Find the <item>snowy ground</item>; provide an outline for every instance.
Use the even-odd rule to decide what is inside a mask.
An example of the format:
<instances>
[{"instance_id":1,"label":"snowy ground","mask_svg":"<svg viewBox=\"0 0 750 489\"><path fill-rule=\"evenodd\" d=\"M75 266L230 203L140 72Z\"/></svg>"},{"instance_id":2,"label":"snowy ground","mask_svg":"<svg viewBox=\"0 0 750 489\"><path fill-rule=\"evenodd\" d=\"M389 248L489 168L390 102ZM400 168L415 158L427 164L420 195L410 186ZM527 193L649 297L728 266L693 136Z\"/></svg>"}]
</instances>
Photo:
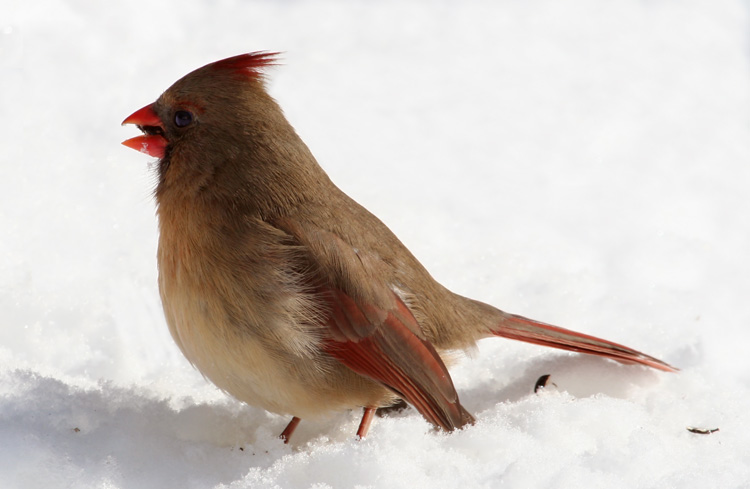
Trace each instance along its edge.
<instances>
[{"instance_id":1,"label":"snowy ground","mask_svg":"<svg viewBox=\"0 0 750 489\"><path fill-rule=\"evenodd\" d=\"M0 8L0 131L4 138L0 157L0 488L165 488L490 487L725 488L750 486L750 223L750 91L748 2L737 1L399 2L111 2L6 0ZM284 65L272 71L270 89L335 182L385 221L440 280L454 290L515 312L619 341L662 358L683 370L672 375L502 340L487 340L472 358L453 370L464 404L479 418L476 426L450 435L438 434L412 409L376 422L364 443L353 440L359 413L343 413L321 422L303 422L290 447L275 438L288 420L227 399L187 364L173 343L162 318L156 285L156 227L151 192L154 178L146 157L118 144L136 132L118 123L188 71L225 56L261 49L284 51ZM557 388L535 396L531 391L537 376L550 373ZM688 426L721 429L712 435L690 434Z\"/></svg>"}]
</instances>

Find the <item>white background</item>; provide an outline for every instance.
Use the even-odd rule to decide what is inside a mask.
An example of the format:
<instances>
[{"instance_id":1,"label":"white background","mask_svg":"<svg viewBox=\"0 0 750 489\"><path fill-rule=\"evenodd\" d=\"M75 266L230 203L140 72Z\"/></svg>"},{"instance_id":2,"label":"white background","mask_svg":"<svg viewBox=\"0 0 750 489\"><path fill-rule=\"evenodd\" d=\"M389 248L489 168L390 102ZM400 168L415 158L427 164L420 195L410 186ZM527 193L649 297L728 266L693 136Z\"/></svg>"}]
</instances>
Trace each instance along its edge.
<instances>
[{"instance_id":1,"label":"white background","mask_svg":"<svg viewBox=\"0 0 750 489\"><path fill-rule=\"evenodd\" d=\"M570 487L747 487L750 482L750 221L750 91L748 3L737 0L698 1L372 2L110 2L10 0L0 6L0 360L0 488L85 488ZM450 435L437 433L412 409L375 422L365 442L353 440L360 413L342 413L302 424L289 447L275 438L289 420L236 402L206 383L178 352L164 324L156 284L153 160L118 144L138 131L118 124L190 70L220 58L255 50L283 51L283 64L270 72L269 90L335 182L389 225L439 281L455 291L518 313L617 341L660 357L683 370L675 375L503 340L488 340L452 373L464 404L479 420L475 426ZM541 374L550 374L557 388L534 396L532 386ZM687 426L721 429L712 435L690 434Z\"/></svg>"}]
</instances>

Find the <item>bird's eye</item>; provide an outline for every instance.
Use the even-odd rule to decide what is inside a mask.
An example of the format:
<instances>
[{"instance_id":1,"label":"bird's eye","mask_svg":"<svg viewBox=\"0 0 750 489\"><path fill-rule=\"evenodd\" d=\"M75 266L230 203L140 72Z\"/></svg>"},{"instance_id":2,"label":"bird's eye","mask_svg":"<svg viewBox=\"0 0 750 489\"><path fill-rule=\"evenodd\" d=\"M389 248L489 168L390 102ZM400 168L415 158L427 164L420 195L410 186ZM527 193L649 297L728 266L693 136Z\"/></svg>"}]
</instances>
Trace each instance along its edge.
<instances>
[{"instance_id":1,"label":"bird's eye","mask_svg":"<svg viewBox=\"0 0 750 489\"><path fill-rule=\"evenodd\" d=\"M180 110L175 113L174 118L174 122L177 127L185 127L189 125L193 122L193 114L188 111Z\"/></svg>"}]
</instances>

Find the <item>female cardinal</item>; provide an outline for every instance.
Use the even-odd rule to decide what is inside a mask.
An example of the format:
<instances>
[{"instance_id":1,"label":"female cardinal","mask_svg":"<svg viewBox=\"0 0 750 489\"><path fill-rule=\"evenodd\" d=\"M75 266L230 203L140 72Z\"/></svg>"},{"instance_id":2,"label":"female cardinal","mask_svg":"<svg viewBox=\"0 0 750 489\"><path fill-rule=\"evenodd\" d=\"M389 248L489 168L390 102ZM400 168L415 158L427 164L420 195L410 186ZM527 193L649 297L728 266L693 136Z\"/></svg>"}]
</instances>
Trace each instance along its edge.
<instances>
[{"instance_id":1,"label":"female cardinal","mask_svg":"<svg viewBox=\"0 0 750 489\"><path fill-rule=\"evenodd\" d=\"M435 281L411 253L383 223L334 185L264 88L263 68L274 63L277 53L255 52L218 61L197 69L177 81L154 102L130 115L122 124L136 124L144 134L122 144L159 158L156 197L160 232L158 256L160 294L170 333L187 359L220 388L246 403L294 417L281 436L286 442L301 419L334 410L365 407L357 435L364 438L376 408L391 405L400 398L410 403L432 424L449 432L474 421L461 404L445 363L453 352L468 349L483 337L500 336L563 349L603 356L626 363L635 362L666 371L676 370L660 360L615 343L503 312L489 305L454 294Z\"/></svg>"}]
</instances>

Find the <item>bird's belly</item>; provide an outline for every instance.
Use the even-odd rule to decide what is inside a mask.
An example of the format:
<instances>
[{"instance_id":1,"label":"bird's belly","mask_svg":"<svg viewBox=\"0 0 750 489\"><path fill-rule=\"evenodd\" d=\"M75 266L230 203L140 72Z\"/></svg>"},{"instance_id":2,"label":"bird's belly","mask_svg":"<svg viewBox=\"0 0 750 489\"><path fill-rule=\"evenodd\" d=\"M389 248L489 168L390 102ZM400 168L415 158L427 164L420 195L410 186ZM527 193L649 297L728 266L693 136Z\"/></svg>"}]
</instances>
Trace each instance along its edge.
<instances>
[{"instance_id":1,"label":"bird's belly","mask_svg":"<svg viewBox=\"0 0 750 489\"><path fill-rule=\"evenodd\" d=\"M185 356L204 376L218 387L239 400L275 413L292 415L304 418L318 417L326 412L365 406L387 405L393 397L392 393L380 385L353 372L320 351L301 354L295 349L279 348L279 342L270 343L261 336L252 333L252 325L245 324L241 327L232 323L220 300L211 299L211 293L159 277L165 315L171 334ZM292 325L274 324L276 331L287 332L289 338L296 336L299 343L299 334ZM259 310L254 316L262 318L271 316Z\"/></svg>"}]
</instances>

